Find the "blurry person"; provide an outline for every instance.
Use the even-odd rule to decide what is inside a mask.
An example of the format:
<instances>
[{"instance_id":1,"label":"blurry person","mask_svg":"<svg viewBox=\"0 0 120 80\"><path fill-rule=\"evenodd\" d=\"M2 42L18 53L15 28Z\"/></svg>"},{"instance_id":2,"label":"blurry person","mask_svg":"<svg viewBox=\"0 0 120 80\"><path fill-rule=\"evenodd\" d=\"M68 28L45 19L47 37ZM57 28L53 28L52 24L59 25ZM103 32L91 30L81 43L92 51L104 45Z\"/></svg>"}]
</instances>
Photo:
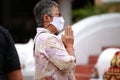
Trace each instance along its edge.
<instances>
[{"instance_id":1,"label":"blurry person","mask_svg":"<svg viewBox=\"0 0 120 80\"><path fill-rule=\"evenodd\" d=\"M21 68L18 55L16 49L14 45L14 42L10 34L6 29L1 26L0 27L0 80L23 80L22 73L21 72Z\"/></svg>"},{"instance_id":2,"label":"blurry person","mask_svg":"<svg viewBox=\"0 0 120 80\"><path fill-rule=\"evenodd\" d=\"M74 75L74 71L76 64L73 45L74 45L74 37L72 29L70 26L67 26L65 29L65 33L62 35L61 40L58 36L54 35L58 33L64 28L64 20L62 16L61 15L59 6L56 2L49 0L41 0L35 5L34 10L34 14L37 24L38 24L37 33L34 39L34 49L35 67L35 75L34 80L76 80Z\"/></svg>"}]
</instances>

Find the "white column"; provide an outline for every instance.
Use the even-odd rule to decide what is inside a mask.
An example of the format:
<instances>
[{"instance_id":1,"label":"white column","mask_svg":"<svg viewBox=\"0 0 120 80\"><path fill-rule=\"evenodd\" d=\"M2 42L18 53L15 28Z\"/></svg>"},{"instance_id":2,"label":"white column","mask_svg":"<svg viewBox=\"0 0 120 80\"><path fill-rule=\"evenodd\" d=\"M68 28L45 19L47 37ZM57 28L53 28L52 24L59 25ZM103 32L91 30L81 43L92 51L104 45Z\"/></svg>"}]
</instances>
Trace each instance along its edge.
<instances>
[{"instance_id":1,"label":"white column","mask_svg":"<svg viewBox=\"0 0 120 80\"><path fill-rule=\"evenodd\" d=\"M71 9L72 5L72 0L59 0L59 2L62 12L62 16L64 17L65 21L65 26L69 24L70 26L71 22L71 15L72 7Z\"/></svg>"}]
</instances>

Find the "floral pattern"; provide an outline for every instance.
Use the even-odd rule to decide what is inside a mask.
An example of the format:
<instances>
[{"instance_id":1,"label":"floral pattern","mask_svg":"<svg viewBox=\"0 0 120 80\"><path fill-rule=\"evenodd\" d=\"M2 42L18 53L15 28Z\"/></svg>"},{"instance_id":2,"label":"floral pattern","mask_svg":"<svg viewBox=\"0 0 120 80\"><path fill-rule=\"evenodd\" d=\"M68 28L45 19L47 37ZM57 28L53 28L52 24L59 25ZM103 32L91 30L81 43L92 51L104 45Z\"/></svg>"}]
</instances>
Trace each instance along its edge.
<instances>
[{"instance_id":1,"label":"floral pattern","mask_svg":"<svg viewBox=\"0 0 120 80\"><path fill-rule=\"evenodd\" d=\"M69 55L66 50L62 42L58 37L51 33L47 30L43 28L37 28L37 32L36 36L34 40L35 46L34 56L35 60L35 75L34 80L76 80L74 76L74 71L76 64L74 61L75 59L75 57Z\"/></svg>"}]
</instances>

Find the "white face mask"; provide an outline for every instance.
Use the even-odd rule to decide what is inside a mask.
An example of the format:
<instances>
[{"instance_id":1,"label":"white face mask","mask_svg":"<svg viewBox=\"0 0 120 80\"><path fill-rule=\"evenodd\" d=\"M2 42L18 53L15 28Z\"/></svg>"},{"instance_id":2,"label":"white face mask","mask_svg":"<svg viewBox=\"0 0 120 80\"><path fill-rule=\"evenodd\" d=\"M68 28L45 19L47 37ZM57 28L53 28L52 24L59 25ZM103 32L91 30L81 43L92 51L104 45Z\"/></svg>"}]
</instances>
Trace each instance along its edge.
<instances>
[{"instance_id":1,"label":"white face mask","mask_svg":"<svg viewBox=\"0 0 120 80\"><path fill-rule=\"evenodd\" d=\"M64 18L62 17L54 17L52 22L50 24L54 25L58 31L58 32L62 30L64 27Z\"/></svg>"}]
</instances>

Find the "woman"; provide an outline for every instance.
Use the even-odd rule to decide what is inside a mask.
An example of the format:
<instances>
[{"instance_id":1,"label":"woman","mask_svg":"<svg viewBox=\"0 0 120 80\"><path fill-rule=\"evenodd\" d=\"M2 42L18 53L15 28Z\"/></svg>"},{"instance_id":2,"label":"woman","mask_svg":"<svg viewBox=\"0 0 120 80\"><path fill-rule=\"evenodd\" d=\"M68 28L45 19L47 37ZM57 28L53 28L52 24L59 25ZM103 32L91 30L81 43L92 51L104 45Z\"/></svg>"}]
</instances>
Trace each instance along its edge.
<instances>
[{"instance_id":1,"label":"woman","mask_svg":"<svg viewBox=\"0 0 120 80\"><path fill-rule=\"evenodd\" d=\"M37 24L38 24L37 33L34 40L35 44L34 48L35 66L35 80L75 80L74 73L75 66L76 62L75 63L74 48L73 49L74 42L74 38L72 28L69 26L65 28L65 32L62 36L60 40L55 34L59 33L64 27L64 20L60 13L59 5L55 2L50 0L42 0L37 3L34 8L34 14Z\"/></svg>"}]
</instances>

